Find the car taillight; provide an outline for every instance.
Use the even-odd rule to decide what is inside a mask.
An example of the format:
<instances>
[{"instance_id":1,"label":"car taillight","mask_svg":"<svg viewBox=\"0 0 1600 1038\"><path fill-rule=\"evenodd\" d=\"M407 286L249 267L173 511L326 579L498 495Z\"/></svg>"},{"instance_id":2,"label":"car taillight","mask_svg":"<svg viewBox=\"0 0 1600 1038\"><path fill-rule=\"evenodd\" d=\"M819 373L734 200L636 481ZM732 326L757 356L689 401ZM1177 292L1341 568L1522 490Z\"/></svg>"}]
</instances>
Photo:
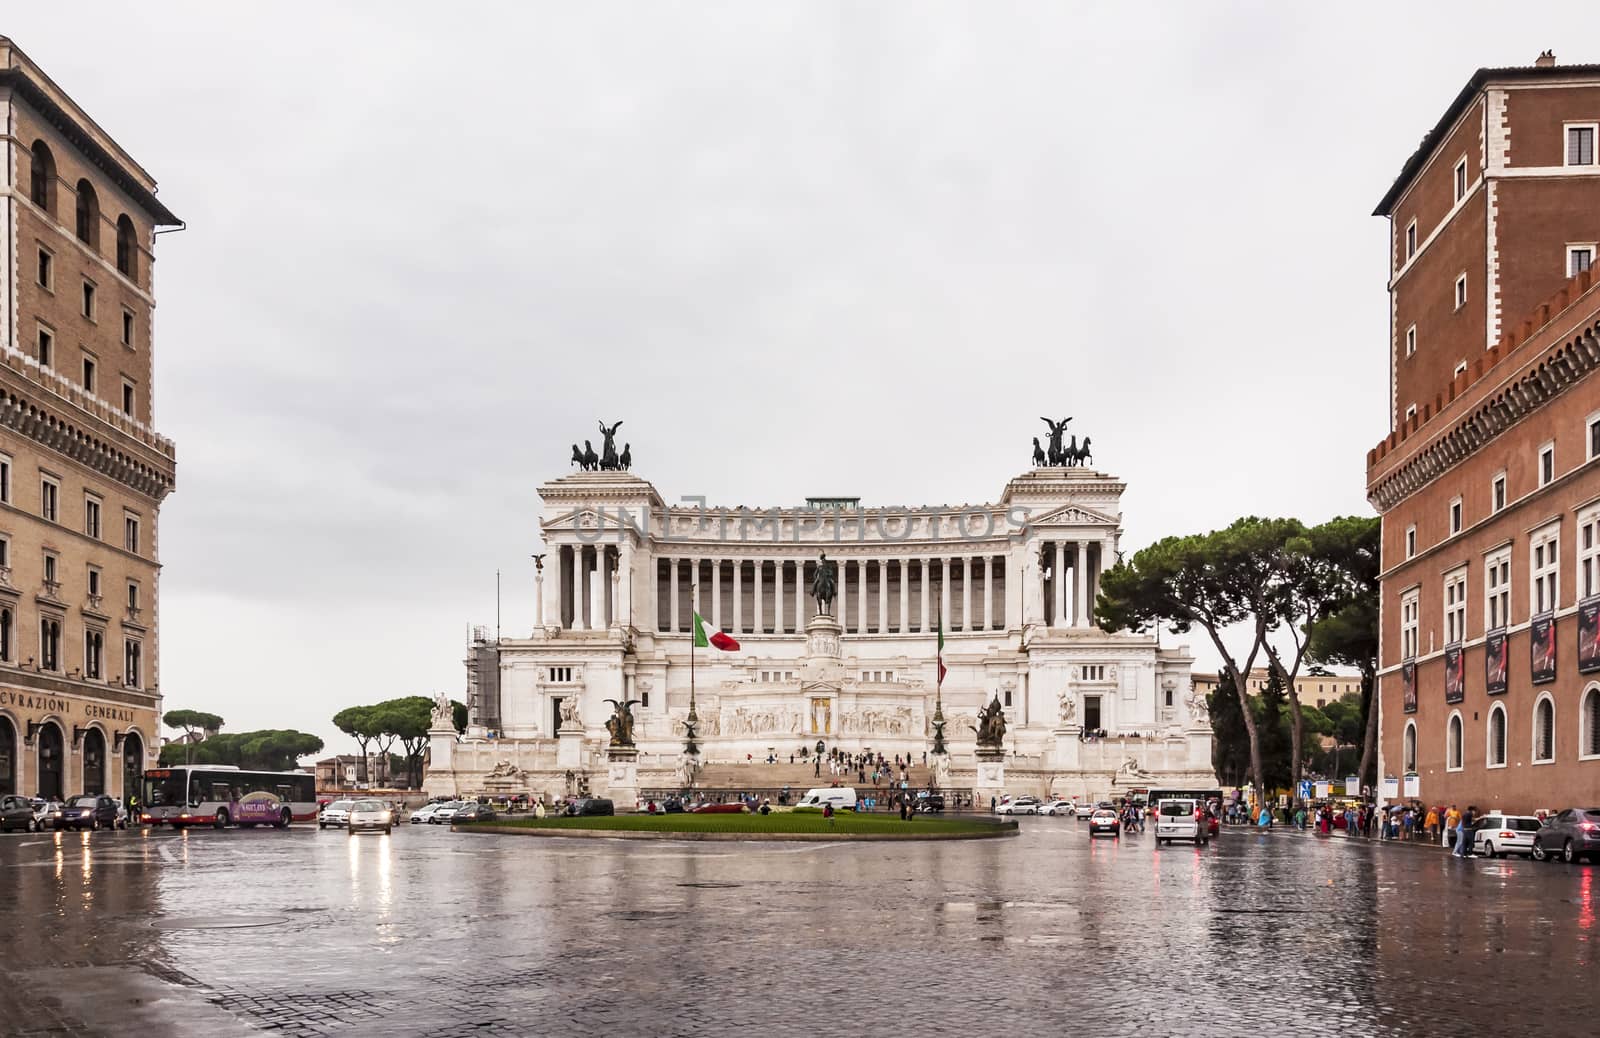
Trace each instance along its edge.
<instances>
[{"instance_id":1,"label":"car taillight","mask_svg":"<svg viewBox=\"0 0 1600 1038\"><path fill-rule=\"evenodd\" d=\"M1585 822L1581 824L1581 828L1585 830L1593 830L1600 828L1600 824Z\"/></svg>"},{"instance_id":2,"label":"car taillight","mask_svg":"<svg viewBox=\"0 0 1600 1038\"><path fill-rule=\"evenodd\" d=\"M1499 834L1502 839L1512 839L1516 837L1515 833L1507 831L1503 831Z\"/></svg>"}]
</instances>

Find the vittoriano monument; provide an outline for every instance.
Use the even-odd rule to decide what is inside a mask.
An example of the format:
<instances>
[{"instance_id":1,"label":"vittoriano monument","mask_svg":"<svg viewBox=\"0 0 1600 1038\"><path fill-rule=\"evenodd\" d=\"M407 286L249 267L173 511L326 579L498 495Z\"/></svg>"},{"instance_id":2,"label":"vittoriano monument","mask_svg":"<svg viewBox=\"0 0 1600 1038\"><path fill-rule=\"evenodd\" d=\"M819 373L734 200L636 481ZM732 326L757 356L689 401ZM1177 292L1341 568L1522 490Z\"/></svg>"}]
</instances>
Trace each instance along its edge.
<instances>
[{"instance_id":1,"label":"vittoriano monument","mask_svg":"<svg viewBox=\"0 0 1600 1038\"><path fill-rule=\"evenodd\" d=\"M571 463L578 465L582 471L628 471L632 462L631 444L625 443L620 453L616 450L614 438L616 432L624 422L619 420L608 426L604 420L599 420L598 425L602 440L602 449L597 454L590 440L585 440L581 449L576 443L572 445Z\"/></svg>"},{"instance_id":2,"label":"vittoriano monument","mask_svg":"<svg viewBox=\"0 0 1600 1038\"><path fill-rule=\"evenodd\" d=\"M620 701L606 698L605 702L611 704L614 709L613 716L607 720L605 726L610 737L610 746L614 748L631 748L635 746L634 731L635 721L630 708L640 700Z\"/></svg>"}]
</instances>

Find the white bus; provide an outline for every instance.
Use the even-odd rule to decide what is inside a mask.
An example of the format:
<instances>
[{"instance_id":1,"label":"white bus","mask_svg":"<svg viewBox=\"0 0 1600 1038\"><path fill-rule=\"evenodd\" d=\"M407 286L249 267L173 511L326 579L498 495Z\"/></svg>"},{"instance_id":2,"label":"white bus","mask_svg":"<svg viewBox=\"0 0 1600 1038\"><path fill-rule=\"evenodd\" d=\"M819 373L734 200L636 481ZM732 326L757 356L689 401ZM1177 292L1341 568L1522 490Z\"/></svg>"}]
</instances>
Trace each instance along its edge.
<instances>
[{"instance_id":1,"label":"white bus","mask_svg":"<svg viewBox=\"0 0 1600 1038\"><path fill-rule=\"evenodd\" d=\"M256 772L223 765L177 765L145 771L138 817L143 824L181 826L208 825L221 829L233 823L247 828L262 824L285 828L294 821L315 821L318 813L314 776L305 772Z\"/></svg>"}]
</instances>

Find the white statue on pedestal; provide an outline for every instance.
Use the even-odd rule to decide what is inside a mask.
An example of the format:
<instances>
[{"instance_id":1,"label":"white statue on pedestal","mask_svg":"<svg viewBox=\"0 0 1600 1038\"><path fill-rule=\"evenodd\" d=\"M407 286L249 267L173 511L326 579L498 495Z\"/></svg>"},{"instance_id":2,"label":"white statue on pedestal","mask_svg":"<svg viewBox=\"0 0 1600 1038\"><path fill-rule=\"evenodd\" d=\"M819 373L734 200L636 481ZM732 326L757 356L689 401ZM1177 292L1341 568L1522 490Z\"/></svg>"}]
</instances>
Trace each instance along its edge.
<instances>
[{"instance_id":1,"label":"white statue on pedestal","mask_svg":"<svg viewBox=\"0 0 1600 1038\"><path fill-rule=\"evenodd\" d=\"M433 727L437 729L442 728L454 729L453 707L448 695L441 691L435 696L431 718Z\"/></svg>"},{"instance_id":2,"label":"white statue on pedestal","mask_svg":"<svg viewBox=\"0 0 1600 1038\"><path fill-rule=\"evenodd\" d=\"M562 698L560 704L561 730L580 730L582 725L578 710L577 696L569 696Z\"/></svg>"},{"instance_id":3,"label":"white statue on pedestal","mask_svg":"<svg viewBox=\"0 0 1600 1038\"><path fill-rule=\"evenodd\" d=\"M1061 695L1059 700L1060 724L1064 728L1070 726L1074 721L1076 708L1075 697L1071 691L1064 691Z\"/></svg>"}]
</instances>

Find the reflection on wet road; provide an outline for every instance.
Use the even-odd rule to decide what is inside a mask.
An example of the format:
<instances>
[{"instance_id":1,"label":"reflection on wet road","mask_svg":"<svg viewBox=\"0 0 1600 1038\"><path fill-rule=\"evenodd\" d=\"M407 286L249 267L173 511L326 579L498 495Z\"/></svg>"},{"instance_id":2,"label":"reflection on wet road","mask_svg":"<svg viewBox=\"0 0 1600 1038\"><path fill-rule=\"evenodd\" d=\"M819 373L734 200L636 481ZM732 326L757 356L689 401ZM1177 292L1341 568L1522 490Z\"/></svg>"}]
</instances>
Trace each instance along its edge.
<instances>
[{"instance_id":1,"label":"reflection on wet road","mask_svg":"<svg viewBox=\"0 0 1600 1038\"><path fill-rule=\"evenodd\" d=\"M1433 851L1231 830L1208 848L1154 847L1151 836L1090 842L1083 822L1039 817L1015 840L918 844L680 844L490 838L413 825L390 836L291 830L37 834L0 838L0 866L11 894L0 905L5 934L0 1009L8 1034L385 1034L786 1034L893 1029L895 1033L1241 1034L1269 1029L1352 1034L1459 1034L1452 1007L1592 988L1596 966L1595 867L1457 859ZM1550 1034L1588 1031L1587 998L1540 999L1539 1027Z\"/></svg>"}]
</instances>

